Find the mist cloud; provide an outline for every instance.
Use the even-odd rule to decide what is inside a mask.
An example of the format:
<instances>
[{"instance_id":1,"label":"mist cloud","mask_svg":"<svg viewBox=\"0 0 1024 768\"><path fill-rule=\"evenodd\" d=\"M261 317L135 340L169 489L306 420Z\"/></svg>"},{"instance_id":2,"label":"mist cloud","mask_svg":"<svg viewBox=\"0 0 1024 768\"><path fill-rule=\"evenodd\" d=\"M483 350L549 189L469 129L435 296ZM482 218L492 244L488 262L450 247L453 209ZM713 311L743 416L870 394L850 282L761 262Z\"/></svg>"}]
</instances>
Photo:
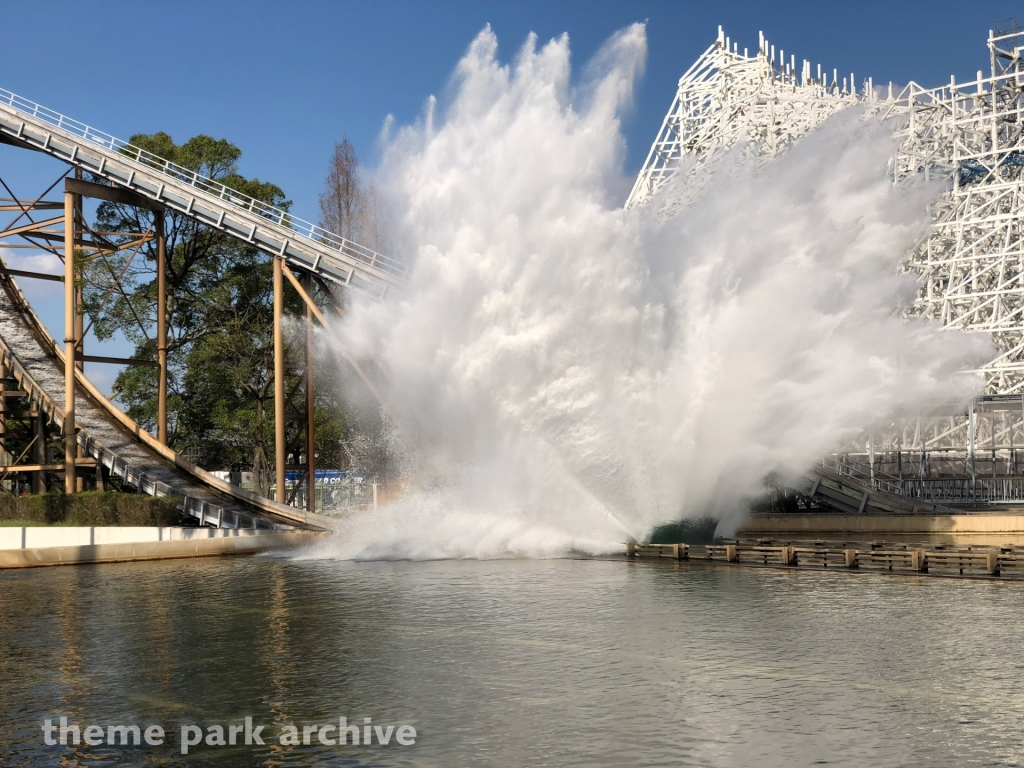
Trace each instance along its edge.
<instances>
[{"instance_id":1,"label":"mist cloud","mask_svg":"<svg viewBox=\"0 0 1024 768\"><path fill-rule=\"evenodd\" d=\"M398 300L357 305L338 331L353 353L378 350L391 372L390 397L416 454L417 477L403 500L350 523L331 546L335 555L350 557L476 557L617 551L627 535L643 536L659 523L712 513L733 526L768 471L799 472L855 433L926 400L964 400L980 390L980 379L956 373L987 357L987 338L944 332L928 321L902 319L899 309L913 297L913 279L895 274L900 257L925 234L937 186L892 185L886 164L895 147L889 128L847 110L766 166L738 163L672 219L659 220L647 210L622 211L613 202L625 152L619 121L643 68L647 45L643 25L632 25L612 37L574 84L567 36L540 46L531 36L510 65L501 64L492 30L481 31L453 75L451 102L442 112L394 132L377 177L392 203L401 251L415 257L413 286Z\"/></svg>"}]
</instances>

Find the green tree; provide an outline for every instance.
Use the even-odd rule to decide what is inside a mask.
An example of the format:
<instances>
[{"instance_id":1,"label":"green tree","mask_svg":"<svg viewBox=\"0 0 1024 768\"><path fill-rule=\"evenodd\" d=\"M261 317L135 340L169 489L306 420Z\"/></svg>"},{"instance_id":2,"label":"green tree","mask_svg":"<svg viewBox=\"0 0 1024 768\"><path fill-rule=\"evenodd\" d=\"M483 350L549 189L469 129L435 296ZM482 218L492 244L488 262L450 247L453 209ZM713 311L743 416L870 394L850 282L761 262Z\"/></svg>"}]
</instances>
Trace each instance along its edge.
<instances>
[{"instance_id":1,"label":"green tree","mask_svg":"<svg viewBox=\"0 0 1024 768\"><path fill-rule=\"evenodd\" d=\"M273 450L272 260L267 254L170 209L166 213L168 318L168 444L209 468L248 466L259 448L270 458ZM131 248L105 260L93 260L85 270L84 310L97 316L93 328L101 340L120 332L134 345L136 358L156 358L156 242L148 241L133 258ZM167 133L132 136L131 143L261 201L287 210L291 204L277 185L243 177L237 167L242 151L227 141L199 135L178 146ZM119 373L113 390L130 415L150 432L155 431L157 403L157 372L151 367L130 367ZM93 228L107 238L124 243L132 239L131 233L149 232L154 222L152 212L106 201L99 206ZM101 303L123 270L122 288L114 291L100 313ZM300 310L292 296L290 311Z\"/></svg>"},{"instance_id":2,"label":"green tree","mask_svg":"<svg viewBox=\"0 0 1024 768\"><path fill-rule=\"evenodd\" d=\"M166 213L168 337L168 444L209 469L250 468L259 453L273 464L274 440L274 390L272 257L169 208ZM136 358L156 360L156 242L146 241L134 256L132 248L87 263L83 271L84 309L101 341L120 333L134 345ZM279 186L238 174L241 150L227 141L199 135L178 146L167 133L132 136L131 143L248 196L286 210L291 206ZM348 457L341 445L350 440L348 424L353 422L352 411L341 397L343 382L336 363L324 361L314 367L317 467L326 468L344 466ZM137 422L155 434L157 409L157 371L149 367L128 367L118 375L114 387L116 398ZM92 227L96 234L123 245L155 226L152 212L106 201L99 205ZM286 313L303 315L302 299L286 289ZM290 369L303 367L301 348L293 348ZM284 389L291 392L300 382L290 373ZM115 276L124 274L119 288L114 288Z\"/></svg>"}]
</instances>

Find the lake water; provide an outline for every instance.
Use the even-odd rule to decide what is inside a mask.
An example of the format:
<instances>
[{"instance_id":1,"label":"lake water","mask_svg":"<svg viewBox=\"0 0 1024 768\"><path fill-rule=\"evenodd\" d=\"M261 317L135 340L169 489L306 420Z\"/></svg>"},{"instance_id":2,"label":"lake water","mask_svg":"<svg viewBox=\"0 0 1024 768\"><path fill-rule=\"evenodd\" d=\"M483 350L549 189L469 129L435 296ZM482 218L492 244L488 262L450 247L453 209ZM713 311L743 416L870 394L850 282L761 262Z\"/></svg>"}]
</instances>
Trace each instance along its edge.
<instances>
[{"instance_id":1,"label":"lake water","mask_svg":"<svg viewBox=\"0 0 1024 768\"><path fill-rule=\"evenodd\" d=\"M387 562L361 563L259 556L0 572L0 765L388 766L905 766L1017 765L1024 760L1024 584L842 573L828 574L698 564L599 560ZM309 746L277 744L281 726L336 724L342 715L350 722L414 726L417 738L411 746L321 745L312 731ZM63 715L78 725L159 724L169 732L163 746L46 746L40 725ZM180 755L180 726L238 725L247 716L263 726L266 745L198 746Z\"/></svg>"}]
</instances>

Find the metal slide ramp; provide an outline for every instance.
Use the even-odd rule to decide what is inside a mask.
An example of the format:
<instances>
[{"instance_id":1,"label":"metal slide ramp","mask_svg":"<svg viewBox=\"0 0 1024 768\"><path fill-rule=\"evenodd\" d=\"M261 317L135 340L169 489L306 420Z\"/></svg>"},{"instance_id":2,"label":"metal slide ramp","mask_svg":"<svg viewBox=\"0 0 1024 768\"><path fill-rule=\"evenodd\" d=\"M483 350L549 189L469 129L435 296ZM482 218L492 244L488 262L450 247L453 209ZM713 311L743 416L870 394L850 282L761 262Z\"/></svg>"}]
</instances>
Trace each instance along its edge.
<instances>
[{"instance_id":1,"label":"metal slide ramp","mask_svg":"<svg viewBox=\"0 0 1024 768\"><path fill-rule=\"evenodd\" d=\"M280 255L290 264L338 284L359 288L382 299L391 287L406 283L409 267L276 208L239 193L217 182L0 88L0 140L47 154L134 192L269 253Z\"/></svg>"},{"instance_id":2,"label":"metal slide ramp","mask_svg":"<svg viewBox=\"0 0 1024 768\"><path fill-rule=\"evenodd\" d=\"M80 371L76 371L76 418L79 428L78 443L87 455L132 486L149 495L181 497L185 512L205 524L228 528L276 527L327 528L331 523L324 518L269 500L219 479L186 461L158 442L109 401ZM63 425L63 410L47 392L64 392L64 355L34 312L11 276L0 273L0 351L11 375L34 404L55 423Z\"/></svg>"}]
</instances>

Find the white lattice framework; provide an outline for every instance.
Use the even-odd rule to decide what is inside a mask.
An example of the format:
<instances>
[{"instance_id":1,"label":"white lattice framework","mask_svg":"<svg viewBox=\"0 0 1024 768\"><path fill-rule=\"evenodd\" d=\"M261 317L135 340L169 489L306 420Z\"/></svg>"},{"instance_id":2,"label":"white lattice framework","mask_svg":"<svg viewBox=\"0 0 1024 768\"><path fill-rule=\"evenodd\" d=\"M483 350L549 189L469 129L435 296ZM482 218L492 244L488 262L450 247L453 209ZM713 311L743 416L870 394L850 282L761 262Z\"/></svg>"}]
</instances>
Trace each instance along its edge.
<instances>
[{"instance_id":1,"label":"white lattice framework","mask_svg":"<svg viewBox=\"0 0 1024 768\"><path fill-rule=\"evenodd\" d=\"M989 36L990 76L979 71L975 81L926 89L913 82L896 94L891 87L875 89L869 77L858 88L854 75L822 74L823 69L779 52L761 36L757 52L750 57L719 30L719 37L680 80L676 96L626 203L626 208L655 201L661 215L669 215L697 194L716 164L730 149L744 156L773 157L839 110L858 103L896 123L903 142L893 161L894 181L916 174L949 179L950 189L934 207L934 224L928 237L906 257L900 269L921 275L919 294L910 314L938 319L947 328L991 333L1000 352L984 369L989 394L1024 393L1024 66L1020 63L1024 33L1013 23L998 26Z\"/></svg>"},{"instance_id":2,"label":"white lattice framework","mask_svg":"<svg viewBox=\"0 0 1024 768\"><path fill-rule=\"evenodd\" d=\"M914 174L938 174L951 179L951 189L935 206L935 221L928 238L909 254L901 268L921 276L919 291L912 313L940 320L945 328L991 333L1001 353L983 368L990 394L1012 394L1024 392L1024 173L1024 67L1020 64L1024 35L1015 23L989 34L990 76L979 71L975 80L925 90L913 82L885 109L885 116L903 120L905 139L894 161L895 180Z\"/></svg>"},{"instance_id":3,"label":"white lattice framework","mask_svg":"<svg viewBox=\"0 0 1024 768\"><path fill-rule=\"evenodd\" d=\"M757 54L749 56L719 30L718 38L679 81L677 93L627 201L626 208L646 204L671 181L673 193L665 197L666 214L683 205L697 193L714 164L733 148L744 156L772 157L836 112L858 101L852 72L848 78L835 71L823 74L821 64L812 72L812 65L804 59L798 69L795 55L787 63L784 50L777 51L761 34Z\"/></svg>"}]
</instances>

